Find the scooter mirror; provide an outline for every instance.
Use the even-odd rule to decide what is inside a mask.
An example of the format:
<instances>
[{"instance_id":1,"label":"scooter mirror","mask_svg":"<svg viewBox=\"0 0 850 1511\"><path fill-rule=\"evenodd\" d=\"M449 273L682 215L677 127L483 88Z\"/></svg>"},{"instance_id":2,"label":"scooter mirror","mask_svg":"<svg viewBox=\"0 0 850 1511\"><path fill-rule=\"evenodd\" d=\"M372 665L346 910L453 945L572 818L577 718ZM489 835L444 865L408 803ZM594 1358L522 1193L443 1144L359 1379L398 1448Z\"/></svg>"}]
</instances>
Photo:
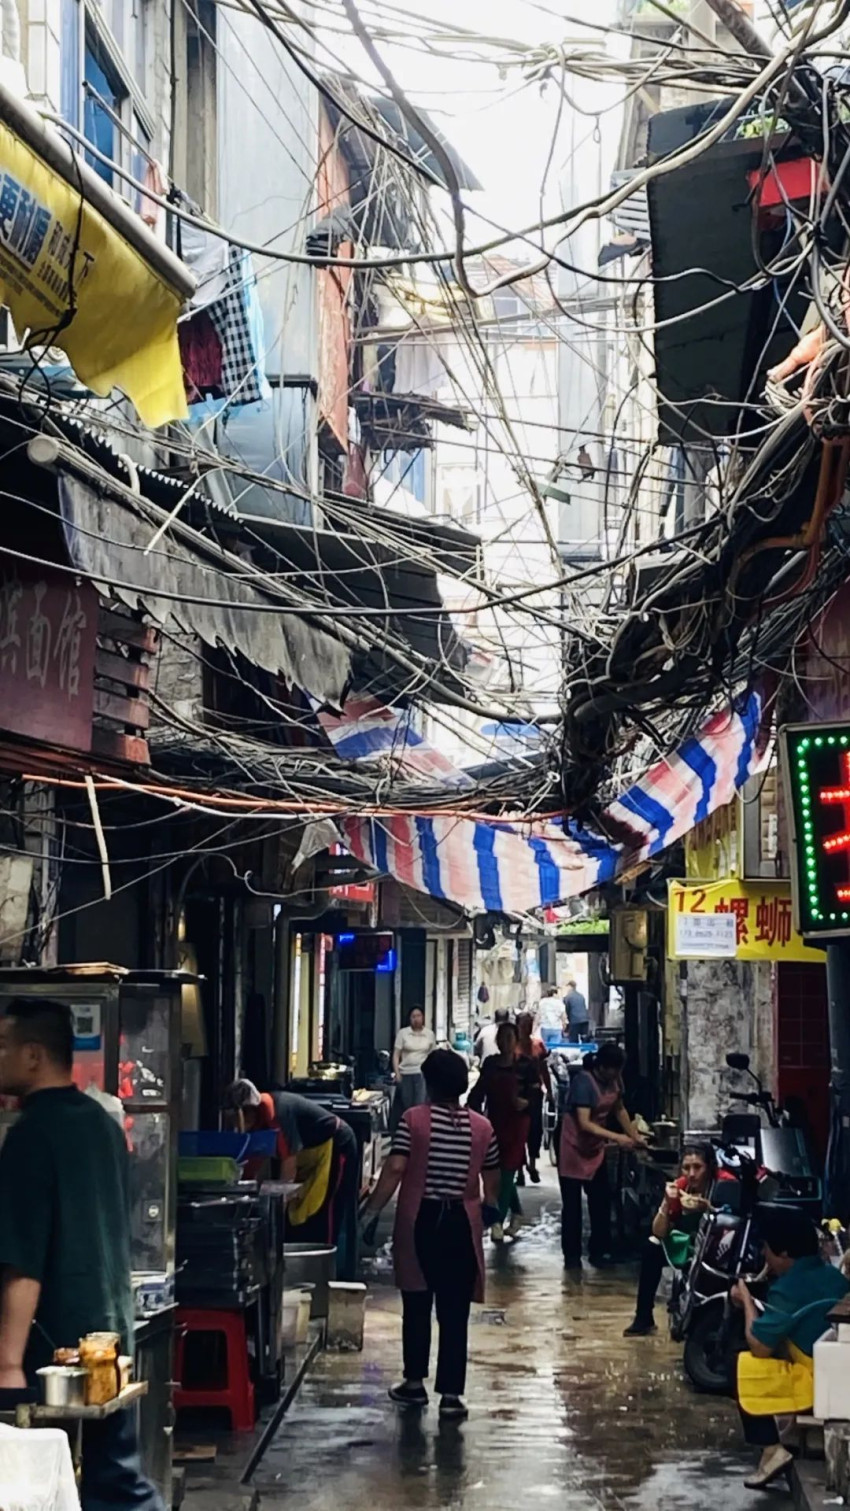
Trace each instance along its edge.
<instances>
[{"instance_id":1,"label":"scooter mirror","mask_svg":"<svg viewBox=\"0 0 850 1511\"><path fill-rule=\"evenodd\" d=\"M748 1071L750 1064L750 1059L747 1054L738 1052L733 1052L726 1055L726 1063L729 1068L740 1071Z\"/></svg>"}]
</instances>

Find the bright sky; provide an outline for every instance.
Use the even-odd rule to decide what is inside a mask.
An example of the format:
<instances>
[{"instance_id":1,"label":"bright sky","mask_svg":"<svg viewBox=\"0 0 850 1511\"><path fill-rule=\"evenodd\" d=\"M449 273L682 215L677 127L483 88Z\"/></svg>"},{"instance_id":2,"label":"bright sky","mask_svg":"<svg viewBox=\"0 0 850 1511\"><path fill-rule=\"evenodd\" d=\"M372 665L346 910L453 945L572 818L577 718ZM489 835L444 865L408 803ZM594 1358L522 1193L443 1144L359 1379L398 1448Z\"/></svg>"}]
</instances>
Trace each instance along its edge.
<instances>
[{"instance_id":1,"label":"bright sky","mask_svg":"<svg viewBox=\"0 0 850 1511\"><path fill-rule=\"evenodd\" d=\"M513 229L532 224L540 215L540 192L556 128L558 136L548 175L544 214L560 209L561 171L572 148L594 152L594 120L573 112L562 100L560 70L544 85L526 83L521 68L499 69L494 63L430 57L422 52L381 44L381 53L412 100L426 109L483 185L483 191L466 197L481 215ZM545 4L526 0L415 0L409 9L439 25L443 20L488 37L506 37L530 45L558 43L582 36L581 26ZM613 105L619 92L567 76L567 93L584 109ZM614 18L617 0L572 0L572 9L604 24ZM354 40L344 54L366 78L371 66ZM617 111L601 119L618 131ZM477 237L488 228L479 224L473 228Z\"/></svg>"}]
</instances>

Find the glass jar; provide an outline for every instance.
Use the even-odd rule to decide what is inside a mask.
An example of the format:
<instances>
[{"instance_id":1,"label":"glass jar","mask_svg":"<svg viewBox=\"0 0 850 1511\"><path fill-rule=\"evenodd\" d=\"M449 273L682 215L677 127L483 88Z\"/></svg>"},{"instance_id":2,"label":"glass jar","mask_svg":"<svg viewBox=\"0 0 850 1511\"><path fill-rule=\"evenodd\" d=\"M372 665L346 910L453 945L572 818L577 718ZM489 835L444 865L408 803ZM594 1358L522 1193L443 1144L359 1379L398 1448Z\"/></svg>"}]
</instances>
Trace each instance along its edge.
<instances>
[{"instance_id":1,"label":"glass jar","mask_svg":"<svg viewBox=\"0 0 850 1511\"><path fill-rule=\"evenodd\" d=\"M87 1370L86 1391L86 1405L103 1405L112 1400L120 1393L121 1373L119 1362L119 1336L113 1333L93 1333L80 1340L79 1351L81 1365Z\"/></svg>"}]
</instances>

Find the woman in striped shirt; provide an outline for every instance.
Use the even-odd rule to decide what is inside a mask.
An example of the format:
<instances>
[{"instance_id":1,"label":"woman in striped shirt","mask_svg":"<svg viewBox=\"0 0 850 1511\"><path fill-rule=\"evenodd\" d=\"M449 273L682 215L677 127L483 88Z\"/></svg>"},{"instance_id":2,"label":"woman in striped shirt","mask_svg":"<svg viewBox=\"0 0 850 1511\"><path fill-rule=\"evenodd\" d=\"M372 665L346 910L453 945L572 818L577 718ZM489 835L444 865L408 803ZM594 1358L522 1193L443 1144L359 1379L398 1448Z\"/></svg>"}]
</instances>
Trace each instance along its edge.
<instances>
[{"instance_id":1,"label":"woman in striped shirt","mask_svg":"<svg viewBox=\"0 0 850 1511\"><path fill-rule=\"evenodd\" d=\"M402 1292L404 1381L390 1390L391 1399L404 1406L425 1406L428 1399L424 1383L429 1371L432 1307L436 1304L439 1339L436 1382L441 1417L465 1417L467 1409L462 1399L465 1383L470 1302L484 1300L482 1184L485 1204L493 1210L498 1196L500 1176L498 1147L488 1119L459 1105L468 1084L468 1069L463 1059L452 1050L434 1050L421 1066L429 1099L426 1105L408 1109L402 1118L364 1220L369 1224L398 1190L393 1249L396 1282Z\"/></svg>"}]
</instances>

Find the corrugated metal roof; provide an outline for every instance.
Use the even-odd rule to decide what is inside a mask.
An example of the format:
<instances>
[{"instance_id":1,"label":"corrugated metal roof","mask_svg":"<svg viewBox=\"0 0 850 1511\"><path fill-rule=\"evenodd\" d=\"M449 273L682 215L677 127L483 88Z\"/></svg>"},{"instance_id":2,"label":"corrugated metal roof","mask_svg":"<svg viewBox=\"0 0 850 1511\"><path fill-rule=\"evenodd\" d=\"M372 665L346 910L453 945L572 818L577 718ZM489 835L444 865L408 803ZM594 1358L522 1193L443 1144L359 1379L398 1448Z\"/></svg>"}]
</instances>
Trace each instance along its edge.
<instances>
[{"instance_id":1,"label":"corrugated metal roof","mask_svg":"<svg viewBox=\"0 0 850 1511\"><path fill-rule=\"evenodd\" d=\"M231 574L216 546L194 552L169 535L156 551L145 554L160 516L145 517L143 500L135 507L122 498L103 495L76 478L63 473L59 478L59 502L70 562L102 585L104 591L133 609L141 607L160 624L197 634L207 645L221 644L244 655L248 661L327 702L339 704L351 673L350 654L341 642L313 627L303 615L288 615L250 582Z\"/></svg>"}]
</instances>

